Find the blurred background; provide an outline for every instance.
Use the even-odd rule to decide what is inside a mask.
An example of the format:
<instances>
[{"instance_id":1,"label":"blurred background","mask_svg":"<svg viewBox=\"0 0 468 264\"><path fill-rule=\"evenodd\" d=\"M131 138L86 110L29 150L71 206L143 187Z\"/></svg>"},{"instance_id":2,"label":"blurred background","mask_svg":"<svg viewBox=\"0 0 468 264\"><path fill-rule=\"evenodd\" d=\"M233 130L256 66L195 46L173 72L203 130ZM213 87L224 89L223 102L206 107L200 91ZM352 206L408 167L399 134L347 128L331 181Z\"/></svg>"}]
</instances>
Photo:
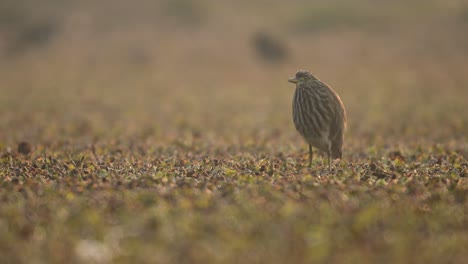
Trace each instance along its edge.
<instances>
[{"instance_id":1,"label":"blurred background","mask_svg":"<svg viewBox=\"0 0 468 264\"><path fill-rule=\"evenodd\" d=\"M295 87L286 81L300 69L307 69L334 88L341 96L348 110L349 120L347 148L357 148L369 143L440 143L456 146L466 142L468 131L468 112L466 108L468 93L468 7L467 1L419 0L407 1L359 0L353 1L335 0L307 1L257 0L218 1L212 0L143 0L135 1L113 0L89 1L27 0L1 0L0 7L0 141L3 148L21 140L51 144L69 140L86 142L137 138L161 145L177 141L184 143L200 138L203 144L247 146L264 142L277 150L291 145L302 148L302 142L291 121L291 101Z\"/></svg>"}]
</instances>

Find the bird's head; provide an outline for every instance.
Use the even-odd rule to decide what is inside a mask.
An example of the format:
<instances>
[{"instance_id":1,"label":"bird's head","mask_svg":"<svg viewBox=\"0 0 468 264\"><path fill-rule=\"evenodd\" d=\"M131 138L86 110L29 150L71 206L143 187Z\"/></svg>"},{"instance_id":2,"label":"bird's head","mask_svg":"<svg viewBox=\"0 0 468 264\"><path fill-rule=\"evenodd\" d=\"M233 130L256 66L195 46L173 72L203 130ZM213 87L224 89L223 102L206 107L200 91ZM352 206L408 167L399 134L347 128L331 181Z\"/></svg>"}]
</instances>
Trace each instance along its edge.
<instances>
[{"instance_id":1,"label":"bird's head","mask_svg":"<svg viewBox=\"0 0 468 264\"><path fill-rule=\"evenodd\" d=\"M298 85L303 84L301 83L306 83L312 80L317 80L315 76L314 76L309 72L305 70L300 70L296 73L295 77L291 78L288 79L289 82L294 83Z\"/></svg>"}]
</instances>

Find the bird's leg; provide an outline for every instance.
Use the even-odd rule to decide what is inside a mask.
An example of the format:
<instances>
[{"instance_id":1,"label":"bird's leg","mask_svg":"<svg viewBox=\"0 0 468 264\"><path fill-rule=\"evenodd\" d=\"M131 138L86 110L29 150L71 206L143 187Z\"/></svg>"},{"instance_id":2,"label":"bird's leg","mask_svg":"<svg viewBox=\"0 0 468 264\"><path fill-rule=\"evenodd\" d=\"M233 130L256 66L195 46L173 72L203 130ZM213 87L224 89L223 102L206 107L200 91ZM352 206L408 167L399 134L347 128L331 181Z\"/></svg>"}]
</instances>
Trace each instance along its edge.
<instances>
[{"instance_id":1,"label":"bird's leg","mask_svg":"<svg viewBox=\"0 0 468 264\"><path fill-rule=\"evenodd\" d=\"M329 149L327 155L328 153L328 163L329 171L331 171L331 154L332 156L331 150L331 146L329 146Z\"/></svg>"},{"instance_id":2,"label":"bird's leg","mask_svg":"<svg viewBox=\"0 0 468 264\"><path fill-rule=\"evenodd\" d=\"M309 143L309 167L312 167L312 158L313 156L312 147Z\"/></svg>"}]
</instances>

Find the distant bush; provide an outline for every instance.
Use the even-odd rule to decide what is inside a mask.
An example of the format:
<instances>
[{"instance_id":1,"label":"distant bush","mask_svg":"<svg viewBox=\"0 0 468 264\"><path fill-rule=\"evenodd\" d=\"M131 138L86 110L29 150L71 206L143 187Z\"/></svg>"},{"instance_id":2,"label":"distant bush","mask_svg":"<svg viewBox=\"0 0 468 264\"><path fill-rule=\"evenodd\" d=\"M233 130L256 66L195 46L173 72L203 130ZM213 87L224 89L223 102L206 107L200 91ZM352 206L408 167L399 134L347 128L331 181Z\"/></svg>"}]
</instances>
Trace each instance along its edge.
<instances>
[{"instance_id":1,"label":"distant bush","mask_svg":"<svg viewBox=\"0 0 468 264\"><path fill-rule=\"evenodd\" d=\"M38 23L29 25L25 25L20 28L17 32L16 37L13 43L14 47L11 47L15 50L41 46L46 44L50 41L57 31L56 23L52 21L43 21Z\"/></svg>"},{"instance_id":2,"label":"distant bush","mask_svg":"<svg viewBox=\"0 0 468 264\"><path fill-rule=\"evenodd\" d=\"M251 38L252 40L252 44L258 56L265 61L270 62L282 62L287 58L288 54L286 46L280 39L268 33L269 32L260 31L252 34Z\"/></svg>"},{"instance_id":3,"label":"distant bush","mask_svg":"<svg viewBox=\"0 0 468 264\"><path fill-rule=\"evenodd\" d=\"M196 1L190 0L168 0L165 6L165 11L164 15L174 19L178 22L188 25L188 24L193 25L197 25L203 22L204 16L203 8Z\"/></svg>"},{"instance_id":4,"label":"distant bush","mask_svg":"<svg viewBox=\"0 0 468 264\"><path fill-rule=\"evenodd\" d=\"M348 27L352 27L371 26L380 21L379 18L361 6L349 5L339 5L314 5L304 9L294 18L292 26L297 31L320 31Z\"/></svg>"},{"instance_id":5,"label":"distant bush","mask_svg":"<svg viewBox=\"0 0 468 264\"><path fill-rule=\"evenodd\" d=\"M0 6L0 35L6 36L7 48L7 53L12 54L23 51L27 49L44 45L48 43L58 31L58 25L56 19L37 11L32 7L28 5L28 1L7 1Z\"/></svg>"},{"instance_id":6,"label":"distant bush","mask_svg":"<svg viewBox=\"0 0 468 264\"><path fill-rule=\"evenodd\" d=\"M460 12L459 17L463 22L468 23L468 5L464 7L462 7Z\"/></svg>"}]
</instances>

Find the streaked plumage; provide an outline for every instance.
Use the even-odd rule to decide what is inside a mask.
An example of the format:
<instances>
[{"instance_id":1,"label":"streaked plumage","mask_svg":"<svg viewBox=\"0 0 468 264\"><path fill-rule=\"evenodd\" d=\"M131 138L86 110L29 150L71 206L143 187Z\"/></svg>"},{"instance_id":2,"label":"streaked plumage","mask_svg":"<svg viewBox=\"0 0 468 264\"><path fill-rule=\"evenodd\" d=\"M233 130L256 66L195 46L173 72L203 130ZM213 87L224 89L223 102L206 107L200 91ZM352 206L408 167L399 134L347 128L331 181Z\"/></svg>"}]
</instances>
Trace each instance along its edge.
<instances>
[{"instance_id":1,"label":"streaked plumage","mask_svg":"<svg viewBox=\"0 0 468 264\"><path fill-rule=\"evenodd\" d=\"M293 100L293 120L296 128L309 145L309 166L311 166L312 156L312 146L328 154L328 162L330 168L330 157L335 159L342 157L342 149L347 118L344 106L339 96L334 90L307 71L299 70L294 78L290 78L289 81L296 84L296 88Z\"/></svg>"}]
</instances>

